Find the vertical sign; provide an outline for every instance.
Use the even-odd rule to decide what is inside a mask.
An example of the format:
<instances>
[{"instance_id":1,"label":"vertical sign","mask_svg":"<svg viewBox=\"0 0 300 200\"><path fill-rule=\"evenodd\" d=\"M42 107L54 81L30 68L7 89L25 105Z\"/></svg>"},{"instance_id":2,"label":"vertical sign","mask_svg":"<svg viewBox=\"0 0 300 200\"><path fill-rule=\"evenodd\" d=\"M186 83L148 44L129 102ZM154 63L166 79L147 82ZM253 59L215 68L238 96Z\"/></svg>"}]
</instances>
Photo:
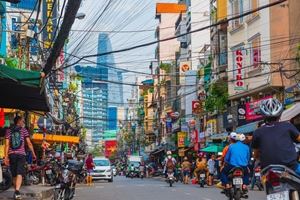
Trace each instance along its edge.
<instances>
[{"instance_id":1,"label":"vertical sign","mask_svg":"<svg viewBox=\"0 0 300 200\"><path fill-rule=\"evenodd\" d=\"M184 148L185 147L185 143L186 133L184 132L178 132L178 148Z\"/></svg>"},{"instance_id":2,"label":"vertical sign","mask_svg":"<svg viewBox=\"0 0 300 200\"><path fill-rule=\"evenodd\" d=\"M245 90L245 85L244 78L243 61L244 63L243 50L241 49L234 51L234 75L235 85L234 89L237 90Z\"/></svg>"},{"instance_id":3,"label":"vertical sign","mask_svg":"<svg viewBox=\"0 0 300 200\"><path fill-rule=\"evenodd\" d=\"M57 21L57 5L55 2L55 0L43 0L43 26L45 26L45 28L43 32L43 37L44 47L45 49L49 49L53 46L52 42L54 39L54 33L57 26L56 19Z\"/></svg>"}]
</instances>

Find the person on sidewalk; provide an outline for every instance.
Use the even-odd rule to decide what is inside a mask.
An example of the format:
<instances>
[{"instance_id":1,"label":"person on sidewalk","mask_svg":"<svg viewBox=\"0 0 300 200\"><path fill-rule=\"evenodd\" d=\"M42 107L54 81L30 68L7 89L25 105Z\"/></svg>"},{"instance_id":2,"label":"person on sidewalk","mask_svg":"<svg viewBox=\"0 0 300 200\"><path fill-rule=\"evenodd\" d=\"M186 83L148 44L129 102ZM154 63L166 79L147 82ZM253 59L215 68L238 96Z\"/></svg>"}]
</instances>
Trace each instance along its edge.
<instances>
[{"instance_id":1,"label":"person on sidewalk","mask_svg":"<svg viewBox=\"0 0 300 200\"><path fill-rule=\"evenodd\" d=\"M184 157L184 160L182 164L181 165L182 170L183 174L183 182L184 184L188 184L189 183L189 179L191 170L191 163L189 162L187 157Z\"/></svg>"},{"instance_id":2,"label":"person on sidewalk","mask_svg":"<svg viewBox=\"0 0 300 200\"><path fill-rule=\"evenodd\" d=\"M7 130L5 138L5 159L4 161L7 166L10 166L11 174L12 172L14 186L15 188L14 199L21 199L20 189L22 184L23 176L25 176L26 153L25 148L25 144L26 142L29 148L32 153L33 160L36 160L36 155L27 130L25 127L25 123L23 117L17 115L14 119L14 126Z\"/></svg>"},{"instance_id":3,"label":"person on sidewalk","mask_svg":"<svg viewBox=\"0 0 300 200\"><path fill-rule=\"evenodd\" d=\"M208 164L208 185L211 186L214 184L214 176L216 172L216 168L215 161L216 163L215 159L215 155L214 154L210 156L212 157L208 160L207 166Z\"/></svg>"}]
</instances>

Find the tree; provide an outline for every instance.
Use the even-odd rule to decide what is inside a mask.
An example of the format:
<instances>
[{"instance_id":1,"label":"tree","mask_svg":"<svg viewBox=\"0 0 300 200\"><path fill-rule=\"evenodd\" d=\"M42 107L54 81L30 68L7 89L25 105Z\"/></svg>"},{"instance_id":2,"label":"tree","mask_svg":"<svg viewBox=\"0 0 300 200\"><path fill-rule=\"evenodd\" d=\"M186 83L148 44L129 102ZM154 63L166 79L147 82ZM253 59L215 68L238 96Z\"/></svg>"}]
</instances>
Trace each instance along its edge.
<instances>
[{"instance_id":1,"label":"tree","mask_svg":"<svg viewBox=\"0 0 300 200\"><path fill-rule=\"evenodd\" d=\"M218 81L212 84L209 88L207 97L205 103L205 107L206 111L210 112L219 111L223 112L222 111L226 110L227 105L228 101L228 85L225 81L221 80L218 80Z\"/></svg>"}]
</instances>

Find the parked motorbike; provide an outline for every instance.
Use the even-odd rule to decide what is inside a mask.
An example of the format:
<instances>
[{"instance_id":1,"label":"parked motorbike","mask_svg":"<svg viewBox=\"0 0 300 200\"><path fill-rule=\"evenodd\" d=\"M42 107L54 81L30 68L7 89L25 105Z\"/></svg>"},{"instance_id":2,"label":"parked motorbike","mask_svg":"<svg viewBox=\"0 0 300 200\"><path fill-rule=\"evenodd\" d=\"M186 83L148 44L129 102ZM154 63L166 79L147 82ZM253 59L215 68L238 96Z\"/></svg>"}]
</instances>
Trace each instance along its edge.
<instances>
[{"instance_id":1,"label":"parked motorbike","mask_svg":"<svg viewBox=\"0 0 300 200\"><path fill-rule=\"evenodd\" d=\"M80 172L79 170L77 175L76 173L76 177L77 183L85 183L87 175L87 170L83 168L82 170L81 168Z\"/></svg>"},{"instance_id":2,"label":"parked motorbike","mask_svg":"<svg viewBox=\"0 0 300 200\"><path fill-rule=\"evenodd\" d=\"M9 189L11 187L12 183L12 176L10 172L8 167L4 165L4 164L1 159L0 162L0 191L4 191Z\"/></svg>"},{"instance_id":3,"label":"parked motorbike","mask_svg":"<svg viewBox=\"0 0 300 200\"><path fill-rule=\"evenodd\" d=\"M198 182L201 188L202 187L203 188L205 186L206 182L206 172L204 171L200 171L199 173Z\"/></svg>"},{"instance_id":4,"label":"parked motorbike","mask_svg":"<svg viewBox=\"0 0 300 200\"><path fill-rule=\"evenodd\" d=\"M255 168L254 171L253 178L254 178L253 182L254 180L254 183L252 183L252 188L250 189L253 189L255 185L256 186L258 186L256 187L260 190L258 191L262 191L264 189L263 186L261 179L261 167L259 166Z\"/></svg>"},{"instance_id":5,"label":"parked motorbike","mask_svg":"<svg viewBox=\"0 0 300 200\"><path fill-rule=\"evenodd\" d=\"M166 181L170 186L171 187L172 187L174 182L175 182L174 171L173 169L167 169L167 176Z\"/></svg>"},{"instance_id":6,"label":"parked motorbike","mask_svg":"<svg viewBox=\"0 0 300 200\"><path fill-rule=\"evenodd\" d=\"M82 170L82 164L76 161L69 161L65 164L60 166L60 172L57 181L54 192L54 200L69 200L73 199L75 194L76 180L76 175L81 168Z\"/></svg>"},{"instance_id":7,"label":"parked motorbike","mask_svg":"<svg viewBox=\"0 0 300 200\"><path fill-rule=\"evenodd\" d=\"M300 182L300 176L299 176L292 170L285 166L281 165L270 165L261 171L263 178L266 192L268 200L299 200Z\"/></svg>"},{"instance_id":8,"label":"parked motorbike","mask_svg":"<svg viewBox=\"0 0 300 200\"><path fill-rule=\"evenodd\" d=\"M228 196L229 200L239 200L242 198L248 198L248 195L245 193L248 191L244 191L243 188L243 182L244 172L242 168L241 168L238 167L234 168L230 171L228 176L229 180L229 183L231 187L228 191L227 189L227 193L226 195Z\"/></svg>"},{"instance_id":9,"label":"parked motorbike","mask_svg":"<svg viewBox=\"0 0 300 200\"><path fill-rule=\"evenodd\" d=\"M144 176L144 171L140 171L140 178L143 179L145 175Z\"/></svg>"}]
</instances>

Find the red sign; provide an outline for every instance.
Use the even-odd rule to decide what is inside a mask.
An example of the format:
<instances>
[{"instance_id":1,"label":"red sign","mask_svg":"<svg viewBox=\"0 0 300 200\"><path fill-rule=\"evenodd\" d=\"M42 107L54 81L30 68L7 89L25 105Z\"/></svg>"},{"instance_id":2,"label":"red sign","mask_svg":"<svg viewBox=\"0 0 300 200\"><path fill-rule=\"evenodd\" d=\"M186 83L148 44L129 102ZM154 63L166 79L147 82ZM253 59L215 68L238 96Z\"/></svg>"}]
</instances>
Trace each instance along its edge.
<instances>
[{"instance_id":1,"label":"red sign","mask_svg":"<svg viewBox=\"0 0 300 200\"><path fill-rule=\"evenodd\" d=\"M265 97L265 98L257 100L252 102L246 103L246 120L250 121L255 120L261 119L263 116L259 114L260 108L260 107L262 100L269 99L273 97Z\"/></svg>"},{"instance_id":2,"label":"red sign","mask_svg":"<svg viewBox=\"0 0 300 200\"><path fill-rule=\"evenodd\" d=\"M0 127L3 127L5 124L5 120L4 109L2 108L0 108Z\"/></svg>"},{"instance_id":3,"label":"red sign","mask_svg":"<svg viewBox=\"0 0 300 200\"><path fill-rule=\"evenodd\" d=\"M200 101L196 100L195 100L193 101L192 102L192 112L195 114L200 114L202 110L202 107Z\"/></svg>"},{"instance_id":4,"label":"red sign","mask_svg":"<svg viewBox=\"0 0 300 200\"><path fill-rule=\"evenodd\" d=\"M244 90L245 84L243 78L243 61L244 61L243 57L243 53L241 49L235 51L235 67L236 65L235 74L235 90Z\"/></svg>"},{"instance_id":5,"label":"red sign","mask_svg":"<svg viewBox=\"0 0 300 200\"><path fill-rule=\"evenodd\" d=\"M105 157L109 158L110 157L117 151L117 141L115 140L111 140L109 141L105 141Z\"/></svg>"}]
</instances>

